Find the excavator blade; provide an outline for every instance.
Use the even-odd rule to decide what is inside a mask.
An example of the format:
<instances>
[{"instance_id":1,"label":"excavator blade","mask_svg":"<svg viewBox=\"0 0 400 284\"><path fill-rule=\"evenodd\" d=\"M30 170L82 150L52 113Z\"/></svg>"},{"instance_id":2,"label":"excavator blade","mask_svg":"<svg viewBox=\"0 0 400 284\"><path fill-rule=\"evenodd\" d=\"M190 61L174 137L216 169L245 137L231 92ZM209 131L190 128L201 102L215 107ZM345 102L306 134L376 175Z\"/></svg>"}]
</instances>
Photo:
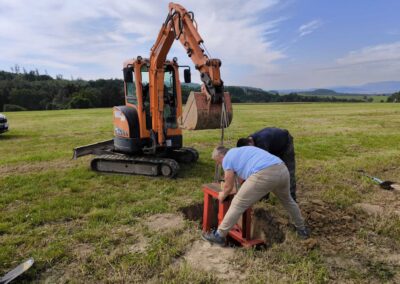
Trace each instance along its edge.
<instances>
[{"instance_id":1,"label":"excavator blade","mask_svg":"<svg viewBox=\"0 0 400 284\"><path fill-rule=\"evenodd\" d=\"M224 92L224 104L220 103L221 104L212 104L205 93L199 92L191 92L186 103L182 116L179 120L181 128L189 130L214 129L222 128L221 127L223 124L225 128L229 126L232 120L232 106L230 96L228 92ZM225 106L225 111L223 111L223 105Z\"/></svg>"}]
</instances>

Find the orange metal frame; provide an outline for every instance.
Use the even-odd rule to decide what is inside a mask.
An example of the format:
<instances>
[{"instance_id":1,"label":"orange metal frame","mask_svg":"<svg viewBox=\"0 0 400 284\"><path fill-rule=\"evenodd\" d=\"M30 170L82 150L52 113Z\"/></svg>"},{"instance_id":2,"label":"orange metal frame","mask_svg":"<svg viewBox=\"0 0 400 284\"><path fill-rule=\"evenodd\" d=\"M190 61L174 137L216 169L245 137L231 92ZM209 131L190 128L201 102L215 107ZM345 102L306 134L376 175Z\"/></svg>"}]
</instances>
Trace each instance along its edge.
<instances>
[{"instance_id":1,"label":"orange metal frame","mask_svg":"<svg viewBox=\"0 0 400 284\"><path fill-rule=\"evenodd\" d=\"M125 95L125 103L126 105L137 109L140 127L140 138L150 138L150 131L146 129L146 114L143 108L142 76L141 71L142 66L150 63L148 59L136 60L138 59L133 59L124 62L124 67L133 66L134 70L137 103L136 105L128 102ZM177 102L176 113L177 117L182 116L182 94L177 63L166 60L164 64L169 64L174 67ZM178 128L174 129L170 128L166 130L168 136L182 135L182 130ZM159 106L164 108L163 101L163 94L159 100L163 102ZM150 112L154 101L150 98ZM151 83L151 79L149 77L150 83L150 91L154 83ZM164 88L164 78L162 78L162 85ZM124 88L126 93L126 83L124 83ZM163 119L161 122L163 127ZM129 125L128 127L127 131L129 131ZM163 71L163 77L164 75L164 69Z\"/></svg>"},{"instance_id":2,"label":"orange metal frame","mask_svg":"<svg viewBox=\"0 0 400 284\"><path fill-rule=\"evenodd\" d=\"M251 239L252 208L249 208L243 213L242 218L242 229L237 224L232 228L228 234L228 236L238 242L244 247L248 248L257 245L264 244L263 240L257 239ZM204 198L203 221L203 232L207 232L211 230L212 216L212 199L217 199L220 191L220 185L216 183L211 184L207 184L203 185ZM225 215L229 208L232 199L232 195L223 202L219 202L218 211L218 225L221 223Z\"/></svg>"}]
</instances>

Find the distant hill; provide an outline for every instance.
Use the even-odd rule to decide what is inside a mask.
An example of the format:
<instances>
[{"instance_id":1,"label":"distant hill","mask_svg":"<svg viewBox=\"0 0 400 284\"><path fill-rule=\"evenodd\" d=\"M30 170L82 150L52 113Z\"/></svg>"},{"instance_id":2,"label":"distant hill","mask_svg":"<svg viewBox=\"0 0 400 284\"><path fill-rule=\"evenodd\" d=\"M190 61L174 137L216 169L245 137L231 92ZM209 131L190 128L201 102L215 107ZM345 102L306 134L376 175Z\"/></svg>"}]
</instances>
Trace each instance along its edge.
<instances>
[{"instance_id":1,"label":"distant hill","mask_svg":"<svg viewBox=\"0 0 400 284\"><path fill-rule=\"evenodd\" d=\"M378 82L373 82L355 86L335 86L324 89L312 89L314 88L306 89L287 89L277 90L282 94L286 94L295 92L300 94L317 95L324 95L322 96L331 95L339 96L342 95L350 96L363 95L372 95L381 94L390 95L396 92L400 91L400 81L382 81Z\"/></svg>"},{"instance_id":2,"label":"distant hill","mask_svg":"<svg viewBox=\"0 0 400 284\"><path fill-rule=\"evenodd\" d=\"M312 91L298 92L298 93L302 95L314 95L319 96L317 95L324 96L337 96L344 95L346 94L337 93L336 91L328 89L316 89Z\"/></svg>"},{"instance_id":3,"label":"distant hill","mask_svg":"<svg viewBox=\"0 0 400 284\"><path fill-rule=\"evenodd\" d=\"M348 86L336 87L330 88L338 92L342 93L365 94L392 94L396 92L400 91L400 81L382 81L380 82L372 82L357 86Z\"/></svg>"}]
</instances>

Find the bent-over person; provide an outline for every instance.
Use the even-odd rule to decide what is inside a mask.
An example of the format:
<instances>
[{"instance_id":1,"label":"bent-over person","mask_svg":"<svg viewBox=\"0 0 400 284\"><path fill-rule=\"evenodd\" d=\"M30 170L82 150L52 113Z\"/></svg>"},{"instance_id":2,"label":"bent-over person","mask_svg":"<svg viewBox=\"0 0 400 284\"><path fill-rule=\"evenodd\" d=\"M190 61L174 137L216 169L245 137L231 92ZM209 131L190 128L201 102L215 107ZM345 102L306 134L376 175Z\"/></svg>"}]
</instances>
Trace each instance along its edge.
<instances>
[{"instance_id":1,"label":"bent-over person","mask_svg":"<svg viewBox=\"0 0 400 284\"><path fill-rule=\"evenodd\" d=\"M274 127L268 127L263 129L252 134L246 138L240 138L237 142L237 147L246 146L255 146L260 148L280 158L284 162L287 167L289 171L290 177L290 192L293 199L297 202L296 189L296 181L295 170L296 166L295 159L295 155L293 139L292 135L290 134L288 130Z\"/></svg>"},{"instance_id":2,"label":"bent-over person","mask_svg":"<svg viewBox=\"0 0 400 284\"><path fill-rule=\"evenodd\" d=\"M302 238L309 238L309 233L305 226L304 221L297 203L293 199L290 194L289 172L282 160L275 156L259 148L252 146L247 146L230 149L220 146L213 150L212 157L217 163L223 166L225 183L223 189L219 194L218 200L222 201L231 193L234 187L235 173L244 182L237 193L234 197L228 210L217 230L211 232L203 233L202 238L208 241L222 246L225 245L225 238L230 230L238 221L241 215L250 207L268 193L272 192L278 198L282 205L289 214L296 228L298 236Z\"/></svg>"}]
</instances>

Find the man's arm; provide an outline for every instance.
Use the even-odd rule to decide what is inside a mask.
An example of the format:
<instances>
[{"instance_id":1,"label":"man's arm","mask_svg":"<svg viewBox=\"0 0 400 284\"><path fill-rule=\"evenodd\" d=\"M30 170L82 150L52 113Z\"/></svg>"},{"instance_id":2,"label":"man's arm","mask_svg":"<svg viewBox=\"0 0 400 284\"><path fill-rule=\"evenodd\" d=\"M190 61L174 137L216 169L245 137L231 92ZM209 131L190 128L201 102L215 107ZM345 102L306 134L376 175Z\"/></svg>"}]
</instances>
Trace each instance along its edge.
<instances>
[{"instance_id":1,"label":"man's arm","mask_svg":"<svg viewBox=\"0 0 400 284\"><path fill-rule=\"evenodd\" d=\"M234 179L235 175L233 171L231 170L226 170L224 176L225 181L223 190L219 193L218 199L222 202L232 191L234 186Z\"/></svg>"}]
</instances>

